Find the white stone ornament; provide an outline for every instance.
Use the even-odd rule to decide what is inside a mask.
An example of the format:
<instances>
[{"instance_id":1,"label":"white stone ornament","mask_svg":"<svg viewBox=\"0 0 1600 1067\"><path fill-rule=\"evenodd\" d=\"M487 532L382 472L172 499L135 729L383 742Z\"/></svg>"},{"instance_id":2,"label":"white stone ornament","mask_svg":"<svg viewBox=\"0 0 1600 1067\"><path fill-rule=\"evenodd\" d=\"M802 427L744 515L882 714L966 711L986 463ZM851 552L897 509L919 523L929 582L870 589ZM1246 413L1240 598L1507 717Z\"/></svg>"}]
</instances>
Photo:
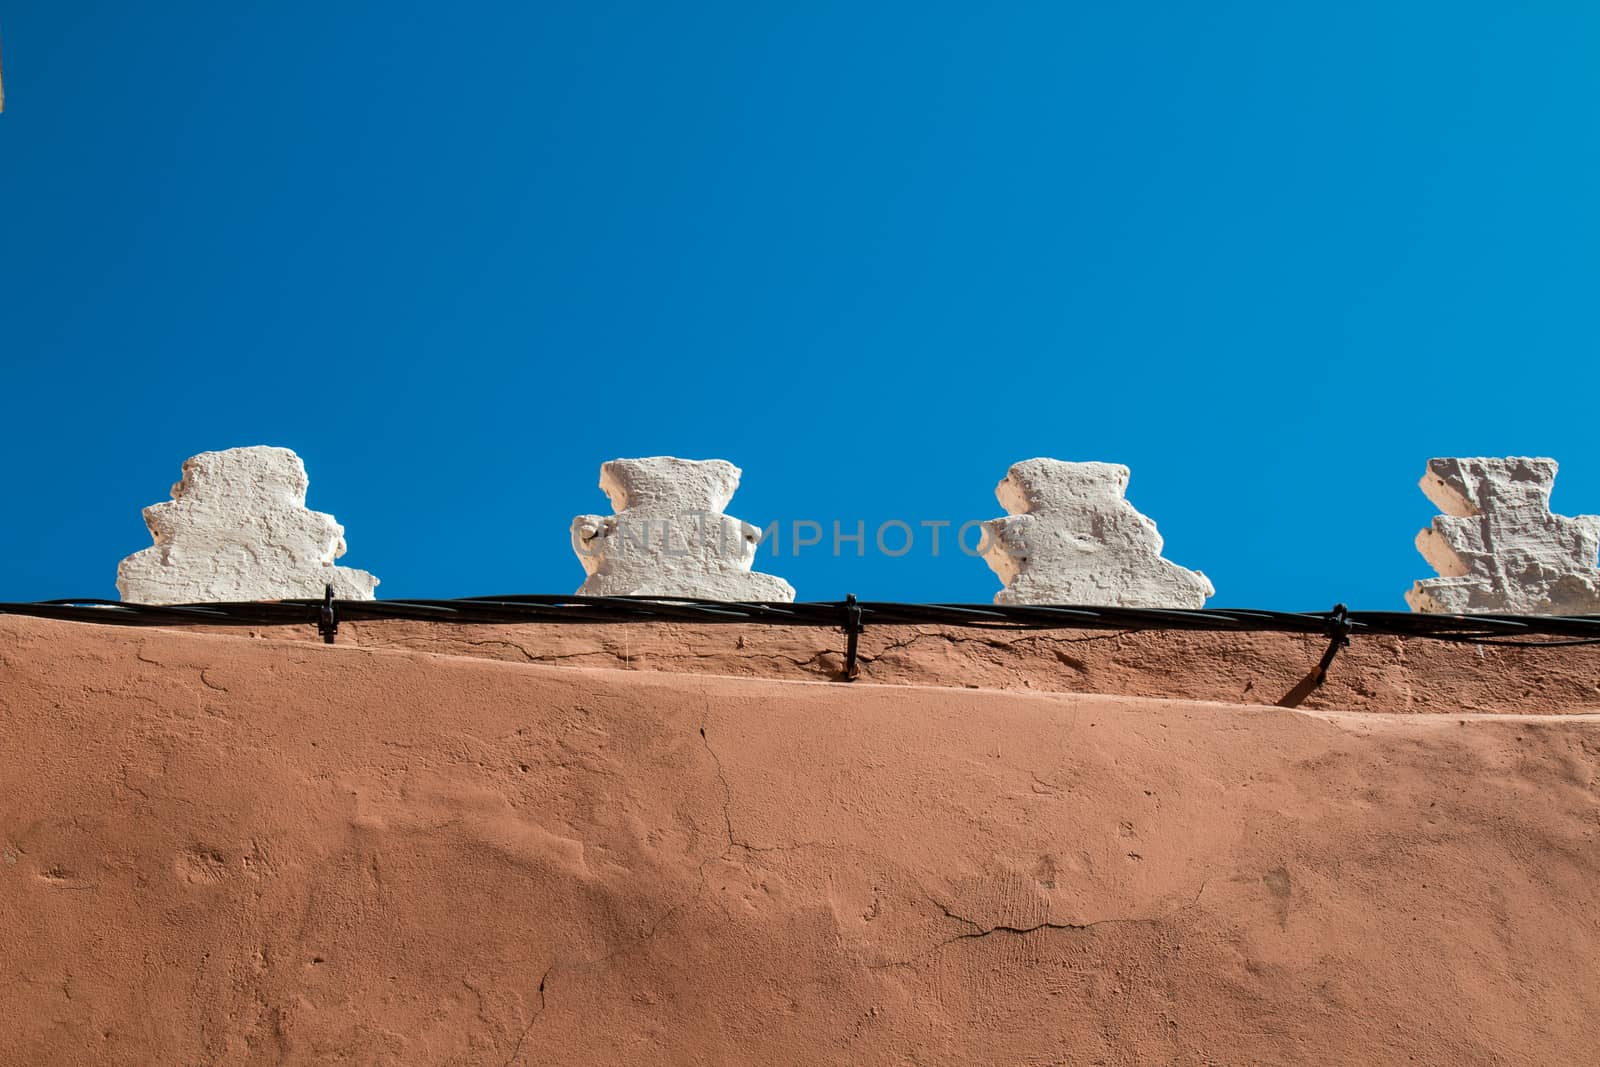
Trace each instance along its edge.
<instances>
[{"instance_id":1,"label":"white stone ornament","mask_svg":"<svg viewBox=\"0 0 1600 1067\"><path fill-rule=\"evenodd\" d=\"M1420 484L1425 495L1444 513L1416 536L1416 548L1441 577L1416 581L1405 599L1414 612L1461 614L1600 614L1600 569L1595 565L1600 548L1600 515L1566 516L1551 513L1550 497L1559 464L1550 458L1509 457L1505 458L1431 458Z\"/></svg>"},{"instance_id":2,"label":"white stone ornament","mask_svg":"<svg viewBox=\"0 0 1600 1067\"><path fill-rule=\"evenodd\" d=\"M742 471L727 460L688 460L670 457L613 460L602 465L599 485L612 502L614 516L581 515L574 519L571 530L572 546L589 576L577 592L582 595L628 595L701 598L730 601L793 601L795 591L785 580L751 570L762 534L758 528L723 513L739 483Z\"/></svg>"},{"instance_id":3,"label":"white stone ornament","mask_svg":"<svg viewBox=\"0 0 1600 1067\"><path fill-rule=\"evenodd\" d=\"M343 528L332 516L305 508L308 479L303 462L286 448L255 446L198 454L183 463L182 479L171 488L172 501L145 507L143 514L155 544L120 561L117 585L123 601L150 604L229 602L321 597L329 584L339 599L373 599L378 579L365 571L333 565L346 551Z\"/></svg>"},{"instance_id":4,"label":"white stone ornament","mask_svg":"<svg viewBox=\"0 0 1600 1067\"><path fill-rule=\"evenodd\" d=\"M1070 462L1038 457L1014 464L995 492L1009 516L985 522L981 555L1006 586L993 598L996 604L1048 604L1164 608L1199 608L1215 592L1211 583L1201 572L1185 569L1161 557L1163 542L1153 521L1136 510L1123 496L1131 473L1125 465L1096 462Z\"/></svg>"}]
</instances>

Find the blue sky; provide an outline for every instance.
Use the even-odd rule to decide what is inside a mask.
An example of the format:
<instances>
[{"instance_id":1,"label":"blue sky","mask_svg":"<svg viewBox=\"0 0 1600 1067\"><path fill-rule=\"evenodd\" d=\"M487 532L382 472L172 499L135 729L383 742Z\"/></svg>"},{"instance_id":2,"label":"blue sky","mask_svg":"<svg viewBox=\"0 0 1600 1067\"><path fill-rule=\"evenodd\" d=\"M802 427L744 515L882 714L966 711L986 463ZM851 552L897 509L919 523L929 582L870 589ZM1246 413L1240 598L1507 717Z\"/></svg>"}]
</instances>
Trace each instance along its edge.
<instances>
[{"instance_id":1,"label":"blue sky","mask_svg":"<svg viewBox=\"0 0 1600 1067\"><path fill-rule=\"evenodd\" d=\"M962 519L999 515L992 488L1011 462L1038 455L1128 463L1131 500L1160 524L1169 557L1212 577L1218 606L1403 608L1402 592L1429 571L1411 544L1434 510L1414 485L1430 455L1533 454L1559 458L1558 510L1599 513L1600 6L1585 2L915 4L59 3L25 0L0 12L7 106L0 118L0 444L11 471L0 533L0 599L113 595L117 559L149 543L139 508L161 499L191 453L258 442L294 447L311 469L311 504L346 524L350 564L377 572L390 597L572 591L583 574L567 543L572 515L608 510L595 482L604 459L657 454L733 459L746 473L730 512L755 523ZM922 545L900 559L814 549L761 562L811 599L989 600L998 584L980 560Z\"/></svg>"}]
</instances>

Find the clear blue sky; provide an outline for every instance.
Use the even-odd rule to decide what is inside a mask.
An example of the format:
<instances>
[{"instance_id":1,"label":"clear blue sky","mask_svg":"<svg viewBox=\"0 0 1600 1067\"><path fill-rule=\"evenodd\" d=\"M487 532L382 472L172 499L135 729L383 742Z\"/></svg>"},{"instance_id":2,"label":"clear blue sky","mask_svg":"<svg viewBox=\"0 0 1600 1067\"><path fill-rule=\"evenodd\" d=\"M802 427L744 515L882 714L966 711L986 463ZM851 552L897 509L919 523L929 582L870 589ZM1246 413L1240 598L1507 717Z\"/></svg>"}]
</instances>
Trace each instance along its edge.
<instances>
[{"instance_id":1,"label":"clear blue sky","mask_svg":"<svg viewBox=\"0 0 1600 1067\"><path fill-rule=\"evenodd\" d=\"M1129 499L1160 523L1170 559L1208 572L1222 606L1399 608L1411 580L1431 574L1411 543L1434 510L1414 486L1430 455L1542 454L1562 461L1555 502L1565 512L1600 512L1600 4L1572 2L1010 4L882 3L57 3L23 0L0 11L7 109L0 117L0 449L10 462L0 534L0 599L112 595L117 559L149 543L139 508L162 499L188 454L256 442L294 447L311 469L311 504L346 524L350 564L377 572L387 597L572 591L583 574L567 543L571 516L609 510L595 485L600 462L618 456L728 457L746 470L730 512L751 521L992 518L994 485L1013 461L1039 455L1124 462L1134 470ZM802 599L989 600L998 584L982 562L953 552L842 558L783 549L760 565L793 581Z\"/></svg>"}]
</instances>

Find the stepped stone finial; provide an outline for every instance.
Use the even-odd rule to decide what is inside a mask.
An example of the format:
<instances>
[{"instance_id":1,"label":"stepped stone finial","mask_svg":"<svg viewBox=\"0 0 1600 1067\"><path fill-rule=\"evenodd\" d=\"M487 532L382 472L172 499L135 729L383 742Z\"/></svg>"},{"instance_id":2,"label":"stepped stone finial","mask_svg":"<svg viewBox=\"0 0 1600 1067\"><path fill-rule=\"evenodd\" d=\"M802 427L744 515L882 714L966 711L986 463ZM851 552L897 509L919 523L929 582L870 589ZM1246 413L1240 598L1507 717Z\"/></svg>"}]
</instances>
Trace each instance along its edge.
<instances>
[{"instance_id":1,"label":"stepped stone finial","mask_svg":"<svg viewBox=\"0 0 1600 1067\"><path fill-rule=\"evenodd\" d=\"M1069 462L1037 457L1013 465L995 494L1010 515L984 523L983 558L1006 585L994 598L996 604L1075 604L1091 606L1199 608L1215 591L1204 574L1177 566L1161 557L1163 542L1154 523L1123 499L1131 471L1124 465L1096 462Z\"/></svg>"},{"instance_id":2,"label":"stepped stone finial","mask_svg":"<svg viewBox=\"0 0 1600 1067\"><path fill-rule=\"evenodd\" d=\"M724 460L693 461L669 457L612 460L601 467L600 487L612 501L614 516L581 515L574 519L571 533L573 547L589 576L577 592L583 595L679 596L732 601L793 601L795 591L785 580L751 570L761 535L759 528L722 513L740 482L741 469Z\"/></svg>"},{"instance_id":3,"label":"stepped stone finial","mask_svg":"<svg viewBox=\"0 0 1600 1067\"><path fill-rule=\"evenodd\" d=\"M1418 550L1441 577L1416 581L1405 597L1413 612L1457 614L1600 614L1600 570L1595 566L1600 546L1600 515L1566 516L1551 513L1550 497L1559 464L1550 458L1509 457L1505 458L1431 458L1419 486L1442 513L1415 538Z\"/></svg>"},{"instance_id":4,"label":"stepped stone finial","mask_svg":"<svg viewBox=\"0 0 1600 1067\"><path fill-rule=\"evenodd\" d=\"M305 508L308 479L303 463L295 453L282 447L257 446L202 453L185 461L181 480L171 488L172 501L148 506L142 513L156 544L120 561L117 585L123 601L151 604L219 602L321 597L329 584L340 599L372 599L378 579L365 571L333 565L346 550L342 527L332 516Z\"/></svg>"}]
</instances>

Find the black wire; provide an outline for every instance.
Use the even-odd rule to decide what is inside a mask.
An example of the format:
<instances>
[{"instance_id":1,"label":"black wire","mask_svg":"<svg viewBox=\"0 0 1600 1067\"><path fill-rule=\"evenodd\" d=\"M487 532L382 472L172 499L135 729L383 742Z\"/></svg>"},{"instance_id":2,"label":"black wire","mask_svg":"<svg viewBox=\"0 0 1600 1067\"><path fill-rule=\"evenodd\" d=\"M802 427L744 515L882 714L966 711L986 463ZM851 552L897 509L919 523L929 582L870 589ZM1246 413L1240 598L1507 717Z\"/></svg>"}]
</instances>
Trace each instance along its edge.
<instances>
[{"instance_id":1,"label":"black wire","mask_svg":"<svg viewBox=\"0 0 1600 1067\"><path fill-rule=\"evenodd\" d=\"M1563 647L1600 644L1600 616L1439 615L1396 612L1282 612L1248 609L1157 609L1063 605L913 604L866 601L855 603L862 626L947 625L981 629L1026 630L1077 629L1137 631L1274 632L1328 635L1333 627L1354 636L1390 636L1522 647ZM566 624L662 623L749 624L839 628L846 602L724 602L697 598L615 597L509 594L455 599L379 600L338 600L331 603L340 622L404 619L465 624L561 623ZM122 625L244 625L319 624L324 599L178 605L141 605L95 599L66 599L39 602L0 603L0 614ZM1528 636L1557 639L1529 642Z\"/></svg>"}]
</instances>

